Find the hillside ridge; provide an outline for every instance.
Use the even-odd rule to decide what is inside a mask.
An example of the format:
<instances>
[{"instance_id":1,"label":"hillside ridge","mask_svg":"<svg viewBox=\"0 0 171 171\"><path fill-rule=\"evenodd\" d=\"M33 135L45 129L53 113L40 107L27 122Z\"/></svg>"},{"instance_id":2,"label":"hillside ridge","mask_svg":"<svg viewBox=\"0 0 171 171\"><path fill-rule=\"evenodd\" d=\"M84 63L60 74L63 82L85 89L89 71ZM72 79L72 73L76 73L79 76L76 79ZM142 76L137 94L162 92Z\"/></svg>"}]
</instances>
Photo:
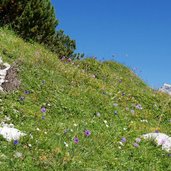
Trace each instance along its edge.
<instances>
[{"instance_id":1,"label":"hillside ridge","mask_svg":"<svg viewBox=\"0 0 171 171\"><path fill-rule=\"evenodd\" d=\"M12 90L8 92L0 92L0 117L1 123L5 117L11 118L5 121L6 124L13 123L16 128L27 134L16 141L8 142L1 136L1 142L0 155L4 156L0 161L3 169L9 170L13 169L20 170L81 170L120 170L171 170L169 152L167 153L150 141L142 140L140 136L147 133L154 132L161 132L171 136L170 124L171 114L171 97L164 93L154 90L149 87L135 74L129 69L123 65L113 61L109 61L101 62L91 58L75 61L60 61L57 56L38 44L25 42L10 31L6 29L0 28L0 55L3 61L10 64L17 63L17 76L21 83L17 90Z\"/></svg>"}]
</instances>

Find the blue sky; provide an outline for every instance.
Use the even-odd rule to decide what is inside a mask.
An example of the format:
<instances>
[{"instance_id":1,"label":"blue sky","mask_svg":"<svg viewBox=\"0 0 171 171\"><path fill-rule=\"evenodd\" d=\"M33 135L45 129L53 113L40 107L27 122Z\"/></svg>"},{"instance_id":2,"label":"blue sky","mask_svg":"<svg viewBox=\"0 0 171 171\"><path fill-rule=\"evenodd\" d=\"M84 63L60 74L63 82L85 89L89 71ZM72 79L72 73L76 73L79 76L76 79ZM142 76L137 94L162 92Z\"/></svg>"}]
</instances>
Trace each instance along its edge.
<instances>
[{"instance_id":1,"label":"blue sky","mask_svg":"<svg viewBox=\"0 0 171 171\"><path fill-rule=\"evenodd\" d=\"M142 79L153 88L159 88L164 83L171 83L171 9L170 11L171 4L171 0L51 0L56 10L56 15L60 23L59 24L58 29L63 29L71 38L76 40L77 44L77 52L84 52L88 56L95 56L99 59L113 59L135 69Z\"/></svg>"}]
</instances>

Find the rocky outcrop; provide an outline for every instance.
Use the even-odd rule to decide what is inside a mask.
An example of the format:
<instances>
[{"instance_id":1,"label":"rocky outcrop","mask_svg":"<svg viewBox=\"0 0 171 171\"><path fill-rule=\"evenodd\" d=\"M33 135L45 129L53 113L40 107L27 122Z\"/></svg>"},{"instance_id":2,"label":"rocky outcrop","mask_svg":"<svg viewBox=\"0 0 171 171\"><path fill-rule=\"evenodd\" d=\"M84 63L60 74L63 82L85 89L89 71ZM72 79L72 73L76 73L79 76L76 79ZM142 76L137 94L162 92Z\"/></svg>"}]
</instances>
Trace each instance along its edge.
<instances>
[{"instance_id":1,"label":"rocky outcrop","mask_svg":"<svg viewBox=\"0 0 171 171\"><path fill-rule=\"evenodd\" d=\"M170 137L167 135L163 133L147 133L149 134L144 134L142 137L145 139L149 140L153 140L157 145L157 146L161 146L162 148L162 150L164 150L168 152L171 152L171 137Z\"/></svg>"},{"instance_id":2,"label":"rocky outcrop","mask_svg":"<svg viewBox=\"0 0 171 171\"><path fill-rule=\"evenodd\" d=\"M18 70L18 63L15 62L13 65L9 65L8 63L3 63L2 59L1 58L0 56L0 91L4 91L6 92L15 90L19 89L20 83L20 82L17 76Z\"/></svg>"},{"instance_id":3,"label":"rocky outcrop","mask_svg":"<svg viewBox=\"0 0 171 171\"><path fill-rule=\"evenodd\" d=\"M0 91L3 91L2 84L8 81L6 79L7 72L10 68L10 65L7 63L3 63L2 59L1 58L0 56Z\"/></svg>"},{"instance_id":4,"label":"rocky outcrop","mask_svg":"<svg viewBox=\"0 0 171 171\"><path fill-rule=\"evenodd\" d=\"M166 83L158 90L160 91L168 94L171 95L171 85L170 84L166 84Z\"/></svg>"}]
</instances>

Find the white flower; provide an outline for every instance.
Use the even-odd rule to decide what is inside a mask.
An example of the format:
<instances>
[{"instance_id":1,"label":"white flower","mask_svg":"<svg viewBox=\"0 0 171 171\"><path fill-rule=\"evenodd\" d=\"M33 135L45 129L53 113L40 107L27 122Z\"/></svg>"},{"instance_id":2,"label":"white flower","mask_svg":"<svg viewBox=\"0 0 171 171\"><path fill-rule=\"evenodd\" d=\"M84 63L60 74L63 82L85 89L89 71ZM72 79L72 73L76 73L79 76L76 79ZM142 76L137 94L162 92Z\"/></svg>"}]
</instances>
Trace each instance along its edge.
<instances>
[{"instance_id":1,"label":"white flower","mask_svg":"<svg viewBox=\"0 0 171 171\"><path fill-rule=\"evenodd\" d=\"M79 124L75 124L74 122L74 126L77 127L78 125Z\"/></svg>"},{"instance_id":2,"label":"white flower","mask_svg":"<svg viewBox=\"0 0 171 171\"><path fill-rule=\"evenodd\" d=\"M40 129L38 128L35 130L40 131Z\"/></svg>"},{"instance_id":3,"label":"white flower","mask_svg":"<svg viewBox=\"0 0 171 171\"><path fill-rule=\"evenodd\" d=\"M148 123L148 120L144 119L143 119L139 121L144 122Z\"/></svg>"},{"instance_id":4,"label":"white flower","mask_svg":"<svg viewBox=\"0 0 171 171\"><path fill-rule=\"evenodd\" d=\"M30 144L27 145L30 147L32 147L32 145Z\"/></svg>"},{"instance_id":5,"label":"white flower","mask_svg":"<svg viewBox=\"0 0 171 171\"><path fill-rule=\"evenodd\" d=\"M124 145L120 140L119 144L122 146L124 146Z\"/></svg>"},{"instance_id":6,"label":"white flower","mask_svg":"<svg viewBox=\"0 0 171 171\"><path fill-rule=\"evenodd\" d=\"M104 123L107 124L107 122L108 121L104 120Z\"/></svg>"},{"instance_id":7,"label":"white flower","mask_svg":"<svg viewBox=\"0 0 171 171\"><path fill-rule=\"evenodd\" d=\"M115 108L116 107L119 105L116 103L113 104Z\"/></svg>"},{"instance_id":8,"label":"white flower","mask_svg":"<svg viewBox=\"0 0 171 171\"><path fill-rule=\"evenodd\" d=\"M68 146L68 145L65 141L64 144L67 148Z\"/></svg>"},{"instance_id":9,"label":"white flower","mask_svg":"<svg viewBox=\"0 0 171 171\"><path fill-rule=\"evenodd\" d=\"M15 152L14 157L19 158L21 158L22 157L22 153L20 152Z\"/></svg>"},{"instance_id":10,"label":"white flower","mask_svg":"<svg viewBox=\"0 0 171 171\"><path fill-rule=\"evenodd\" d=\"M30 138L33 139L33 135L31 134L30 133Z\"/></svg>"}]
</instances>

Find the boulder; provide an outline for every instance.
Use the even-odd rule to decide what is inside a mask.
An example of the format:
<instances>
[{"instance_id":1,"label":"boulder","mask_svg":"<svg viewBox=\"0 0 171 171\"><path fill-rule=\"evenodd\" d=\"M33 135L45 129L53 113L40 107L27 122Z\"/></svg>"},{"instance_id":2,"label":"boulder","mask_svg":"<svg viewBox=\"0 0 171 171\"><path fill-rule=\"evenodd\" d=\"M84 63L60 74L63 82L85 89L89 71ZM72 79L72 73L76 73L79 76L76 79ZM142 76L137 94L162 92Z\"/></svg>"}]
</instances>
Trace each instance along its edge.
<instances>
[{"instance_id":1,"label":"boulder","mask_svg":"<svg viewBox=\"0 0 171 171\"><path fill-rule=\"evenodd\" d=\"M168 94L171 95L171 85L170 84L166 84L166 83L158 90L160 91Z\"/></svg>"}]
</instances>

